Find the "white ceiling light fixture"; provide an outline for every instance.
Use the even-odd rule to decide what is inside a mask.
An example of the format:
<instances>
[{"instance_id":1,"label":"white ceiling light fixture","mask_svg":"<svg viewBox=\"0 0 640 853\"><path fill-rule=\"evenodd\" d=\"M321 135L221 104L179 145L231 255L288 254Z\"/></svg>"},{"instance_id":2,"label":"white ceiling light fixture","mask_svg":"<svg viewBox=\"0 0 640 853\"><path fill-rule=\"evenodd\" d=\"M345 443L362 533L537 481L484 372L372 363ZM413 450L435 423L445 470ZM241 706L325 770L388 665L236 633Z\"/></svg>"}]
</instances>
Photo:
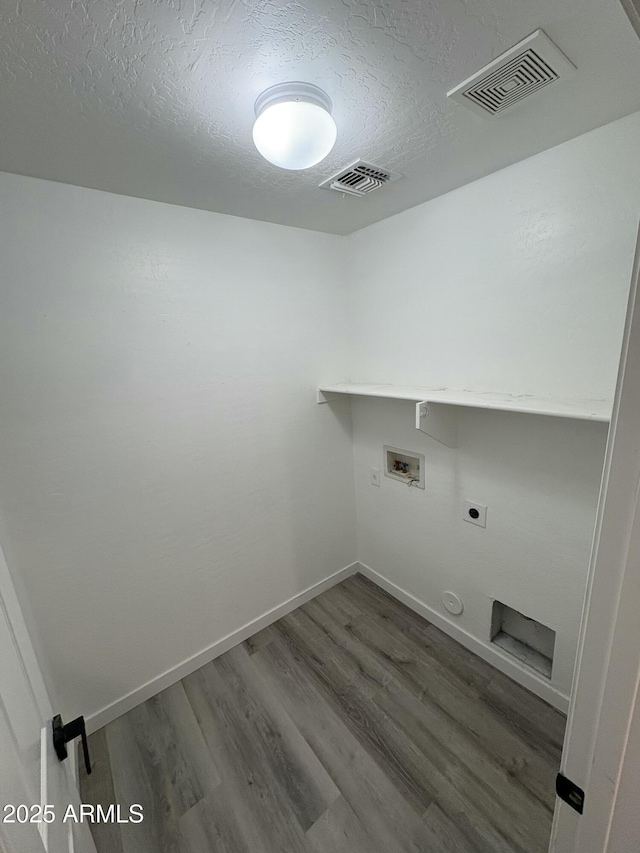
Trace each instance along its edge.
<instances>
[{"instance_id":1,"label":"white ceiling light fixture","mask_svg":"<svg viewBox=\"0 0 640 853\"><path fill-rule=\"evenodd\" d=\"M321 89L311 84L299 82L292 82L275 85L264 91L257 99L255 105L256 119L253 129L253 139L257 149L264 158L275 165L288 170L300 170L310 168L323 160L334 146L337 136L337 126L331 115L332 104L328 95Z\"/></svg>"}]
</instances>

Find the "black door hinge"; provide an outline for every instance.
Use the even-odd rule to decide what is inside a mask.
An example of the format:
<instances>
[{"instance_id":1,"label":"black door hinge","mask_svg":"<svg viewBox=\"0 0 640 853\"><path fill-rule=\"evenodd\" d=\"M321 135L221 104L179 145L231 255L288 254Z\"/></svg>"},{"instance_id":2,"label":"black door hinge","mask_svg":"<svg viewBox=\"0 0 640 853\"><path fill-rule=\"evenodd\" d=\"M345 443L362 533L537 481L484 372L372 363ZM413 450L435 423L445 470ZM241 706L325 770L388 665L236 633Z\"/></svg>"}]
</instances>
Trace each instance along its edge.
<instances>
[{"instance_id":1,"label":"black door hinge","mask_svg":"<svg viewBox=\"0 0 640 853\"><path fill-rule=\"evenodd\" d=\"M87 774L91 774L91 768L84 716L79 717L64 726L60 715L55 715L52 722L53 745L59 760L62 761L67 758L67 751L66 744L77 737L81 737L85 766Z\"/></svg>"},{"instance_id":2,"label":"black door hinge","mask_svg":"<svg viewBox=\"0 0 640 853\"><path fill-rule=\"evenodd\" d=\"M585 795L584 791L560 772L556 778L556 792L559 798L569 805L580 814L583 814Z\"/></svg>"}]
</instances>

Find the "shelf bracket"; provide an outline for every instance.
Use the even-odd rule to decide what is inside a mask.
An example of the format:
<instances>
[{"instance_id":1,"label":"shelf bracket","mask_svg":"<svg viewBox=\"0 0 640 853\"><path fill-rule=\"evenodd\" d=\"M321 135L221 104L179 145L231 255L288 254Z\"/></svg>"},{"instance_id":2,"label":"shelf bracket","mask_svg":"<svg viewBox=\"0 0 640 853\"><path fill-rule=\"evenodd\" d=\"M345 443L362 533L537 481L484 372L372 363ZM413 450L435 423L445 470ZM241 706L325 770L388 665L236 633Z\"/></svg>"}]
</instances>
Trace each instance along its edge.
<instances>
[{"instance_id":1,"label":"shelf bracket","mask_svg":"<svg viewBox=\"0 0 640 853\"><path fill-rule=\"evenodd\" d=\"M340 393L329 392L325 392L319 388L316 388L316 404L326 404L339 402L347 400L347 401L351 400L351 396Z\"/></svg>"},{"instance_id":2,"label":"shelf bracket","mask_svg":"<svg viewBox=\"0 0 640 853\"><path fill-rule=\"evenodd\" d=\"M458 407L453 405L444 405L426 401L416 403L416 428L432 438L450 448L457 448L459 443L459 420Z\"/></svg>"}]
</instances>

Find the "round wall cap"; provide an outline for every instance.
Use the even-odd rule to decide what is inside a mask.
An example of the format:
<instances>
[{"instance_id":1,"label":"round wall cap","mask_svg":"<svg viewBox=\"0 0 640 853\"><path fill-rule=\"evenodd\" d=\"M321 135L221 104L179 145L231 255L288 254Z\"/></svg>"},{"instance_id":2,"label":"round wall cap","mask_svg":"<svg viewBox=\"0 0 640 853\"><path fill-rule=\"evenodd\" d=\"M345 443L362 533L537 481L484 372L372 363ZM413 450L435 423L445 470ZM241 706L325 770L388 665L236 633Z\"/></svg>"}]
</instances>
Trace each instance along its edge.
<instances>
[{"instance_id":1,"label":"round wall cap","mask_svg":"<svg viewBox=\"0 0 640 853\"><path fill-rule=\"evenodd\" d=\"M456 616L462 614L464 607L463 603L459 596L453 592L447 591L442 594L442 602L449 613Z\"/></svg>"}]
</instances>

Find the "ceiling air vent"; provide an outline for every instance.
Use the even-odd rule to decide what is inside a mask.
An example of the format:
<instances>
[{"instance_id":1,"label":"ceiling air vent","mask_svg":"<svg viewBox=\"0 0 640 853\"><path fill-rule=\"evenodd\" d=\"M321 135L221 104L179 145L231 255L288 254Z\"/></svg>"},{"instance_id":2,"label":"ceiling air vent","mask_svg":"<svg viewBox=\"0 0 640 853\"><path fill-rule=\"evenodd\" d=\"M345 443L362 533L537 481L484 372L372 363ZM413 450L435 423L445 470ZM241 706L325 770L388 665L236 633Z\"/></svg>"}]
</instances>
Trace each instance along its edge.
<instances>
[{"instance_id":1,"label":"ceiling air vent","mask_svg":"<svg viewBox=\"0 0 640 853\"><path fill-rule=\"evenodd\" d=\"M361 160L355 162L335 175L322 182L319 187L329 189L355 196L364 196L390 182L395 180L400 176L389 171Z\"/></svg>"},{"instance_id":2,"label":"ceiling air vent","mask_svg":"<svg viewBox=\"0 0 640 853\"><path fill-rule=\"evenodd\" d=\"M537 30L449 92L447 96L484 116L501 114L534 93L574 71L575 67L542 30Z\"/></svg>"}]
</instances>

